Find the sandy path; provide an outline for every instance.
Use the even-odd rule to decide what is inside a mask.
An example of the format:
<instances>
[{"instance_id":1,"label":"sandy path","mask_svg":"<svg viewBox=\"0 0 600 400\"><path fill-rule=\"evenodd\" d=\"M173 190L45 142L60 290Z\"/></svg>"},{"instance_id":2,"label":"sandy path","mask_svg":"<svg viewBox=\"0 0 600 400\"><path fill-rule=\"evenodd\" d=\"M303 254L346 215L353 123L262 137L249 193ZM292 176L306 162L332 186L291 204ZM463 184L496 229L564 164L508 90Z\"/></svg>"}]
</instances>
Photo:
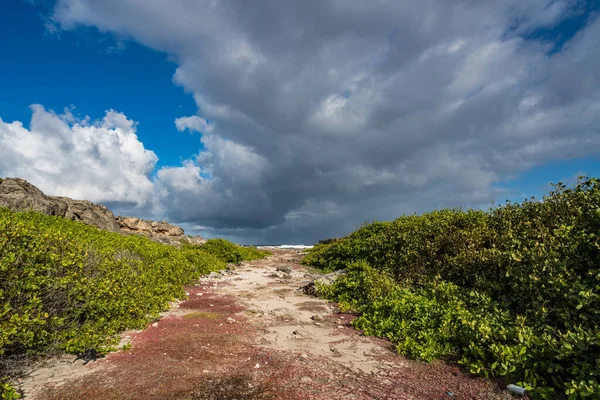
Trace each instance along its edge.
<instances>
[{"instance_id":1,"label":"sandy path","mask_svg":"<svg viewBox=\"0 0 600 400\"><path fill-rule=\"evenodd\" d=\"M66 358L37 370L21 385L28 399L342 399L509 399L509 395L490 381L473 378L454 366L441 362L426 364L405 359L395 354L391 345L385 340L363 336L350 326L353 315L339 313L335 305L302 294L297 289L311 278L306 269L300 265L301 256L298 251L277 251L267 259L244 264L233 271L219 277L202 279L200 283L186 288L189 294L189 300L174 305L157 323L140 332L129 332L126 337L132 342L132 349L111 354L104 359L83 366L80 362L73 364ZM277 271L278 267L290 266L290 273Z\"/></svg>"}]
</instances>

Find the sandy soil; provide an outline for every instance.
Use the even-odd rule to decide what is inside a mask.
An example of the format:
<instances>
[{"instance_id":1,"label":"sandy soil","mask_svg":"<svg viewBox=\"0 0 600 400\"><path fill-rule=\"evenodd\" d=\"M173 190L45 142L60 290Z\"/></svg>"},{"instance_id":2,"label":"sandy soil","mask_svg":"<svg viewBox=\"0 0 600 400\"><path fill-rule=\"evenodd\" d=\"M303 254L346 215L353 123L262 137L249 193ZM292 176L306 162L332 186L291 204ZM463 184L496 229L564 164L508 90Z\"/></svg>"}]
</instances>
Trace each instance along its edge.
<instances>
[{"instance_id":1,"label":"sandy soil","mask_svg":"<svg viewBox=\"0 0 600 400\"><path fill-rule=\"evenodd\" d=\"M416 399L510 399L510 395L494 382L469 376L456 366L442 362L427 364L406 359L396 354L390 343L382 339L366 337L351 327L352 315L340 313L334 304L304 295L297 289L314 277L299 263L302 256L298 250L276 250L270 258L245 264L219 277L203 278L198 284L185 287L190 296L186 301L175 303L161 319L143 331L124 333L124 343L130 341L132 346L129 350L113 353L105 358L88 364L66 357L35 369L21 384L26 399L56 400L71 399ZM278 271L278 267L291 267L290 273Z\"/></svg>"}]
</instances>

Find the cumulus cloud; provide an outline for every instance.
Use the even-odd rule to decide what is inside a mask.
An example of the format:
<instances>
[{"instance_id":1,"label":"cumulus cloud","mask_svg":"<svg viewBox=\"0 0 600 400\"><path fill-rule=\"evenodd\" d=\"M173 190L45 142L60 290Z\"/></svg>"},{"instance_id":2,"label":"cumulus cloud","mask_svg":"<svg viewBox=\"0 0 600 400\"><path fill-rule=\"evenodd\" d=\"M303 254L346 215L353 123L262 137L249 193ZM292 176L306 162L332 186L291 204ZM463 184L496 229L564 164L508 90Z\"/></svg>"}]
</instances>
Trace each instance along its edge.
<instances>
[{"instance_id":1,"label":"cumulus cloud","mask_svg":"<svg viewBox=\"0 0 600 400\"><path fill-rule=\"evenodd\" d=\"M149 206L149 199L154 189L153 184L148 177L157 162L157 157L154 152L146 150L136 135L136 124L121 113L109 109L102 120L92 121L88 118L76 118L69 109L60 115L46 110L40 105L33 105L31 122L28 130L20 121L8 123L0 119L0 176L21 177L27 179L47 194L71 197L115 205L145 207Z\"/></svg>"},{"instance_id":2,"label":"cumulus cloud","mask_svg":"<svg viewBox=\"0 0 600 400\"><path fill-rule=\"evenodd\" d=\"M495 184L528 168L555 160L587 156L600 151L600 81L596 70L600 62L600 20L591 13L585 26L555 54L552 39L536 39L536 30L549 29L580 11L580 2L568 0L426 1L418 2L321 0L296 2L262 1L251 5L243 1L171 1L167 6L160 0L58 0L52 18L62 30L89 26L170 54L179 65L173 79L194 95L199 113L176 120L177 129L202 132L202 145L196 158L158 171L155 189L161 194L163 213L173 220L247 241L309 241L342 234L369 219L385 219L442 206L482 206L498 195Z\"/></svg>"}]
</instances>

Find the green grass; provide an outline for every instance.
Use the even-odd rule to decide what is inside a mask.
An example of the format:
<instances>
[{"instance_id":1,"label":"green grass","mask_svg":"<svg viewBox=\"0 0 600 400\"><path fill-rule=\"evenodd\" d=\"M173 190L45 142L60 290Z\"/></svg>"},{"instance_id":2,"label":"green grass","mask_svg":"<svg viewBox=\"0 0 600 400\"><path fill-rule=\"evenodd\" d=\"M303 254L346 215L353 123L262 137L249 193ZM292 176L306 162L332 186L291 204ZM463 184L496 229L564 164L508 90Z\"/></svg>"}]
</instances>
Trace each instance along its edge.
<instances>
[{"instance_id":1,"label":"green grass","mask_svg":"<svg viewBox=\"0 0 600 400\"><path fill-rule=\"evenodd\" d=\"M63 352L76 354L92 348L101 353L109 351L116 342L118 333L127 329L142 328L167 308L168 302L185 296L182 285L196 280L203 274L224 269L228 262L262 258L267 254L256 249L244 248L223 240L209 240L205 246L184 246L180 249L157 243L140 236L128 236L99 230L81 223L31 212L16 213L0 207L0 379L0 394L8 399L12 397L6 378L20 362L41 356Z\"/></svg>"},{"instance_id":2,"label":"green grass","mask_svg":"<svg viewBox=\"0 0 600 400\"><path fill-rule=\"evenodd\" d=\"M541 201L532 199L519 204L509 203L486 212L481 211L441 210L421 215L403 216L392 222L377 222L363 227L340 241L315 247L304 260L307 264L327 270L348 268L349 272L330 287L321 289L320 294L362 314L354 323L368 334L387 337L396 345L399 352L408 356L429 361L439 358L457 359L472 373L490 377L505 377L508 381L521 384L536 398L600 398L600 182L593 178L583 178L572 189L558 183L553 192Z\"/></svg>"}]
</instances>

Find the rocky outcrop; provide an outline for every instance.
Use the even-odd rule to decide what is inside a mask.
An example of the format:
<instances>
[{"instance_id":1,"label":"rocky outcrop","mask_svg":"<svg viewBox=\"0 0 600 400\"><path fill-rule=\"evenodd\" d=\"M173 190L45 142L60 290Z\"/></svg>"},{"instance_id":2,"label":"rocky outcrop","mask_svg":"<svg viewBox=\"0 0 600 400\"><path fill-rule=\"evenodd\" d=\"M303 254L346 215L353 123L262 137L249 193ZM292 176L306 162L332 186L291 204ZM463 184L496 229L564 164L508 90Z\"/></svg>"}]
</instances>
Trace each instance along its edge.
<instances>
[{"instance_id":1,"label":"rocky outcrop","mask_svg":"<svg viewBox=\"0 0 600 400\"><path fill-rule=\"evenodd\" d=\"M155 241L165 244L180 246L182 242L197 245L203 244L207 241L199 236L186 236L183 229L174 225L168 223L164 221L157 222L157 221L146 220L134 217L127 217L119 216L115 218L119 224L122 233L143 235Z\"/></svg>"},{"instance_id":2,"label":"rocky outcrop","mask_svg":"<svg viewBox=\"0 0 600 400\"><path fill-rule=\"evenodd\" d=\"M157 235L171 237L184 237L184 230L181 228L170 224L164 221L157 222L157 221L146 220L134 217L129 217L117 216L116 219L119 224L121 229L123 232L143 234L149 236L155 236Z\"/></svg>"},{"instance_id":3,"label":"rocky outcrop","mask_svg":"<svg viewBox=\"0 0 600 400\"><path fill-rule=\"evenodd\" d=\"M4 178L0 184L0 207L6 207L14 211L34 211L50 215L54 215L66 218L72 220L76 220L108 231L119 232L120 228L112 212L104 206L85 200L76 200L64 197L47 196L35 186L23 179L17 178Z\"/></svg>"},{"instance_id":4,"label":"rocky outcrop","mask_svg":"<svg viewBox=\"0 0 600 400\"><path fill-rule=\"evenodd\" d=\"M198 235L194 236L186 236L185 241L186 239L187 243L194 245L204 245L202 244L206 243L206 239Z\"/></svg>"},{"instance_id":5,"label":"rocky outcrop","mask_svg":"<svg viewBox=\"0 0 600 400\"><path fill-rule=\"evenodd\" d=\"M79 221L109 231L127 234L137 234L146 236L155 241L169 245L180 246L182 242L197 245L205 244L206 240L199 236L186 236L183 229L163 221L158 222L131 217L115 216L109 209L101 205L85 200L76 200L66 197L47 196L39 189L25 180L17 178L0 179L0 207L6 207L13 211L34 211L49 215L59 216L67 219Z\"/></svg>"}]
</instances>

